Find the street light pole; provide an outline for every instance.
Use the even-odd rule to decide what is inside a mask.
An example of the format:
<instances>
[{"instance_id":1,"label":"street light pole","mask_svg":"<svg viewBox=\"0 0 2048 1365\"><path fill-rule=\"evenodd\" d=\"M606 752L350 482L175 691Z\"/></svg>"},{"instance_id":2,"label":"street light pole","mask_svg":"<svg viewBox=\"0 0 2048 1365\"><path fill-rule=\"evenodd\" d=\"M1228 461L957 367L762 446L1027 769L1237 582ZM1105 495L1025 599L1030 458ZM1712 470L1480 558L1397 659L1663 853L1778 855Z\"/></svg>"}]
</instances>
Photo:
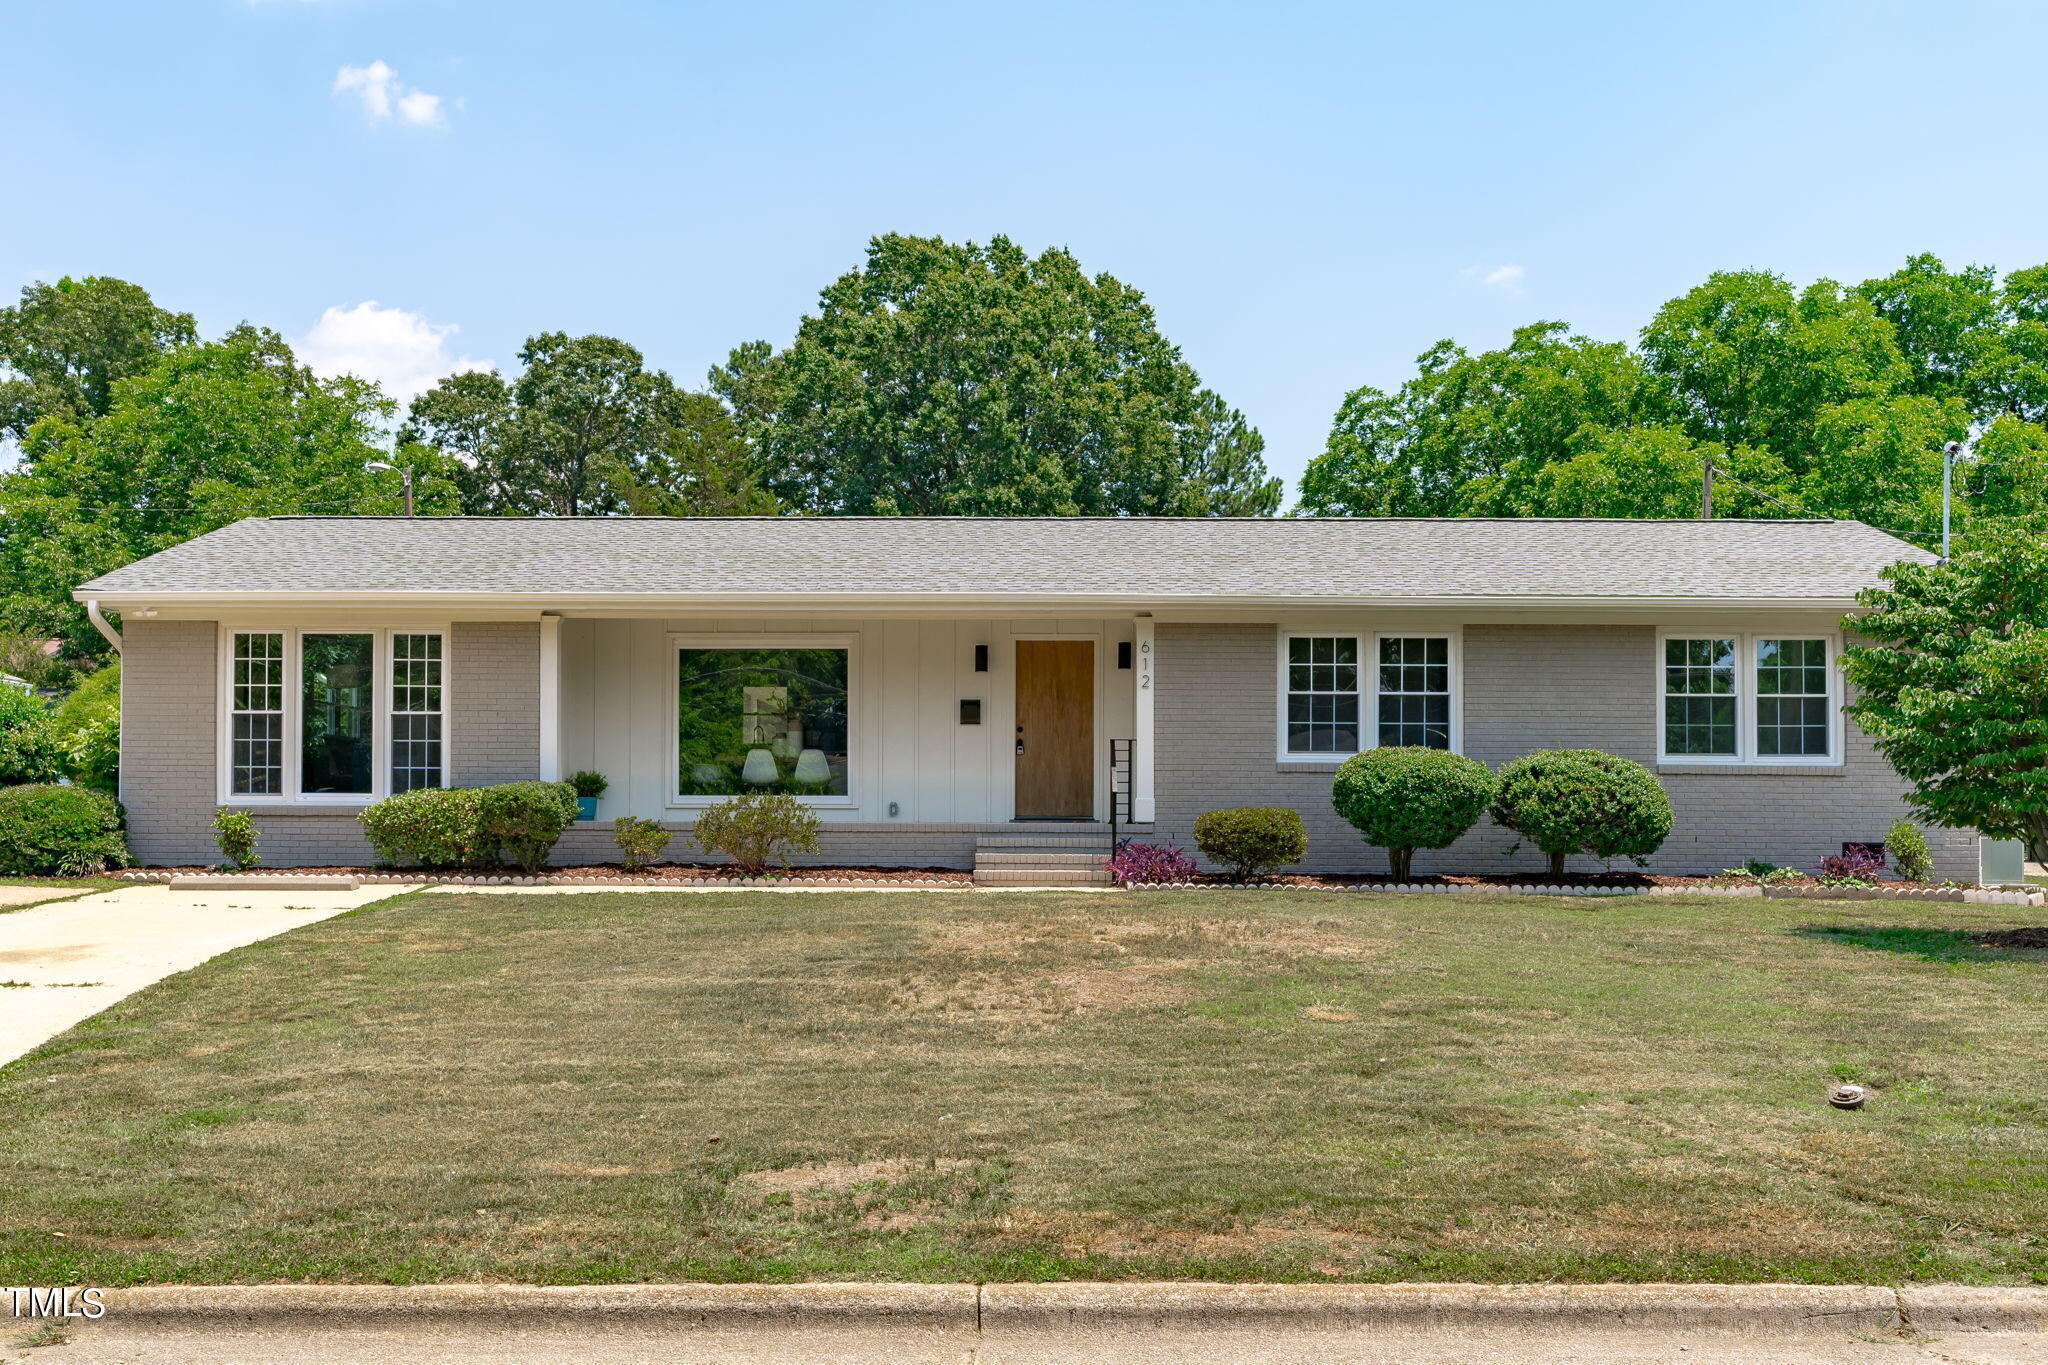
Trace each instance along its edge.
<instances>
[{"instance_id":1,"label":"street light pole","mask_svg":"<svg viewBox=\"0 0 2048 1365\"><path fill-rule=\"evenodd\" d=\"M368 471L399 472L402 479L402 501L403 515L408 518L414 517L414 483L415 467L410 465L401 468L382 461L374 461L365 466Z\"/></svg>"},{"instance_id":2,"label":"street light pole","mask_svg":"<svg viewBox=\"0 0 2048 1365\"><path fill-rule=\"evenodd\" d=\"M1943 466L1941 561L1946 564L1950 557L1952 502L1952 473L1954 464L1961 451L1961 443L1953 441L1945 446Z\"/></svg>"}]
</instances>

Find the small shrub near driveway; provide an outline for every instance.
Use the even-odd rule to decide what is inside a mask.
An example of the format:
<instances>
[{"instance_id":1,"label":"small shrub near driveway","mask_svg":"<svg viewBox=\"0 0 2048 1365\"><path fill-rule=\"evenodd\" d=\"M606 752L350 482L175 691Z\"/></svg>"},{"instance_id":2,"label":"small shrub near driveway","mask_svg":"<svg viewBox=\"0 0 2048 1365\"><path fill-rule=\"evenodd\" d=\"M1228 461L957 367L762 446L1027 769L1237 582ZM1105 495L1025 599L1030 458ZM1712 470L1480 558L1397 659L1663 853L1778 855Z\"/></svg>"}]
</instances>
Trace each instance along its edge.
<instances>
[{"instance_id":1,"label":"small shrub near driveway","mask_svg":"<svg viewBox=\"0 0 2048 1365\"><path fill-rule=\"evenodd\" d=\"M1932 856L1921 830L1908 820L1902 818L1893 823L1886 834L1885 848L1898 875L1910 881L1926 881L1932 872Z\"/></svg>"},{"instance_id":2,"label":"small shrub near driveway","mask_svg":"<svg viewBox=\"0 0 2048 1365\"><path fill-rule=\"evenodd\" d=\"M1306 828L1298 812L1286 807L1247 807L1211 811L1198 816L1192 828L1197 848L1214 861L1228 867L1235 880L1246 881L1304 858L1307 850Z\"/></svg>"},{"instance_id":3,"label":"small shrub near driveway","mask_svg":"<svg viewBox=\"0 0 2048 1365\"><path fill-rule=\"evenodd\" d=\"M656 821L627 815L618 817L614 822L614 840L621 851L623 864L627 870L639 870L658 860L672 839L672 833Z\"/></svg>"},{"instance_id":4,"label":"small shrub near driveway","mask_svg":"<svg viewBox=\"0 0 2048 1365\"><path fill-rule=\"evenodd\" d=\"M395 865L416 865L429 868L457 868L495 857L495 845L487 848L479 827L481 789L423 788L387 798L362 811L357 819L381 861Z\"/></svg>"},{"instance_id":5,"label":"small shrub near driveway","mask_svg":"<svg viewBox=\"0 0 2048 1365\"><path fill-rule=\"evenodd\" d=\"M128 864L121 809L110 796L80 787L36 784L0 788L0 875L84 876Z\"/></svg>"},{"instance_id":6,"label":"small shrub near driveway","mask_svg":"<svg viewBox=\"0 0 2048 1365\"><path fill-rule=\"evenodd\" d=\"M698 814L693 833L694 841L707 852L725 856L747 875L760 875L775 861L787 868L790 853L816 853L822 822L817 813L795 798L786 794L746 793L707 807Z\"/></svg>"},{"instance_id":7,"label":"small shrub near driveway","mask_svg":"<svg viewBox=\"0 0 2048 1365\"><path fill-rule=\"evenodd\" d=\"M216 811L213 826L216 844L222 855L224 865L237 871L257 866L260 861L257 851L258 834L249 811L220 806Z\"/></svg>"},{"instance_id":8,"label":"small shrub near driveway","mask_svg":"<svg viewBox=\"0 0 2048 1365\"><path fill-rule=\"evenodd\" d=\"M1360 831L1367 843L1387 848L1391 875L1404 880L1411 875L1413 850L1444 848L1469 831L1485 811L1496 790L1493 776L1483 764L1461 755L1422 747L1392 747L1369 750L1344 762L1333 780L1332 801L1338 814Z\"/></svg>"},{"instance_id":9,"label":"small shrub near driveway","mask_svg":"<svg viewBox=\"0 0 2048 1365\"><path fill-rule=\"evenodd\" d=\"M1668 798L1655 776L1640 764L1595 749L1537 751L1507 764L1497 774L1497 788L1490 812L1493 819L1548 855L1550 874L1562 876L1567 855L1581 853L1600 858L1628 856L1639 862L1658 849L1672 830L1672 812Z\"/></svg>"},{"instance_id":10,"label":"small shrub near driveway","mask_svg":"<svg viewBox=\"0 0 2048 1365\"><path fill-rule=\"evenodd\" d=\"M1197 863L1176 845L1159 845L1125 841L1103 865L1119 886L1140 883L1179 883L1193 881L1199 874Z\"/></svg>"},{"instance_id":11,"label":"small shrub near driveway","mask_svg":"<svg viewBox=\"0 0 2048 1365\"><path fill-rule=\"evenodd\" d=\"M519 867L530 873L542 870L562 833L577 818L578 806L575 790L564 782L520 781L478 789L478 830L484 842L494 853L501 847Z\"/></svg>"}]
</instances>

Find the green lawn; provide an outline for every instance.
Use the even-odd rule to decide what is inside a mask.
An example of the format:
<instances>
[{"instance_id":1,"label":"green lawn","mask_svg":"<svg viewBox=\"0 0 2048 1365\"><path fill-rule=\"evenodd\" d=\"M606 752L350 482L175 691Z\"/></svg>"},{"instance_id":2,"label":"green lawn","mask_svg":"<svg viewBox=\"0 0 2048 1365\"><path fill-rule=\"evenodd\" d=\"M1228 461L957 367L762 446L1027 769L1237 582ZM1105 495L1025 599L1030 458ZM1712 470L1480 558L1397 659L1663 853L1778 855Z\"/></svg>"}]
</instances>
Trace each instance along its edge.
<instances>
[{"instance_id":1,"label":"green lawn","mask_svg":"<svg viewBox=\"0 0 2048 1365\"><path fill-rule=\"evenodd\" d=\"M0 1283L317 1279L350 1281L1126 1277L1269 1279L2048 1281L2048 1069L2042 1066L2048 966L2042 955L1976 949L1959 932L2043 923L2044 911L1939 904L1342 895L1274 893L409 895L233 953L144 992L0 1073ZM1823 1097L1838 1077L1876 1088L1864 1111L1833 1111Z\"/></svg>"}]
</instances>

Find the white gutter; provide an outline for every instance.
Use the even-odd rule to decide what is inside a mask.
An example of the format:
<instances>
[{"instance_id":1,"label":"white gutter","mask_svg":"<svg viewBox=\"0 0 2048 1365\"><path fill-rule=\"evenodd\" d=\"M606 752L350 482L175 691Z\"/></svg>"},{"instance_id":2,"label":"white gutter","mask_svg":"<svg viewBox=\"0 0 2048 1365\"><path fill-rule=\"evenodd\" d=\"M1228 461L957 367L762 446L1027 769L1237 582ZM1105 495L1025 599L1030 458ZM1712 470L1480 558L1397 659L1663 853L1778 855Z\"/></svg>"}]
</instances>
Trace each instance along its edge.
<instances>
[{"instance_id":1,"label":"white gutter","mask_svg":"<svg viewBox=\"0 0 2048 1365\"><path fill-rule=\"evenodd\" d=\"M88 618L92 624L112 646L116 653L122 652L123 645L122 638L102 613L97 599L86 599L85 606Z\"/></svg>"}]
</instances>

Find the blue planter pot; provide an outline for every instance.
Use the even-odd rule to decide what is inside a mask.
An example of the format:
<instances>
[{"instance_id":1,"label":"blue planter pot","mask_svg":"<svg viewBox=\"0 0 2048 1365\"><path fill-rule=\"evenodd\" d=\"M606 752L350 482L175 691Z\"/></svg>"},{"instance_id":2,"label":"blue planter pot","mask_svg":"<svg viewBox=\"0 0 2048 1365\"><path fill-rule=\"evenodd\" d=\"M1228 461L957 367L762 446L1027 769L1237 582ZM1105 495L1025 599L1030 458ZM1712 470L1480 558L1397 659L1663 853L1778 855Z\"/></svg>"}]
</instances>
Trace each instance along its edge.
<instances>
[{"instance_id":1,"label":"blue planter pot","mask_svg":"<svg viewBox=\"0 0 2048 1365\"><path fill-rule=\"evenodd\" d=\"M597 812L599 797L578 797L578 819L584 821L595 821L598 817Z\"/></svg>"}]
</instances>

